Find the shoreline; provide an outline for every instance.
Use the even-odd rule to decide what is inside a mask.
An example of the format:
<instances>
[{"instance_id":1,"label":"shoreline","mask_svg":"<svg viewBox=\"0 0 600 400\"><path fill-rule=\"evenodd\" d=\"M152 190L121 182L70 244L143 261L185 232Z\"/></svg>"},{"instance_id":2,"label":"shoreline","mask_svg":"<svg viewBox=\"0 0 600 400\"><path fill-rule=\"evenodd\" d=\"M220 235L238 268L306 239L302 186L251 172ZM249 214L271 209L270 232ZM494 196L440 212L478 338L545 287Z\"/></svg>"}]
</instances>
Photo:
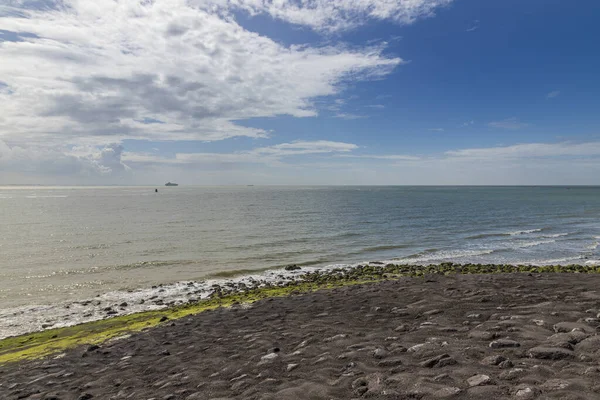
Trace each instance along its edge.
<instances>
[{"instance_id":1,"label":"shoreline","mask_svg":"<svg viewBox=\"0 0 600 400\"><path fill-rule=\"evenodd\" d=\"M44 331L49 329L64 328L115 317L185 306L211 298L216 287L225 292L294 284L303 281L305 276L314 281L314 274L321 274L332 279L346 279L343 275L352 271L358 271L357 279L369 268L382 268L403 276L420 276L424 273L458 273L463 267L470 269L470 274L478 271L489 273L495 270L507 272L567 272L573 268L584 273L600 272L600 265L591 264L553 265L542 265L524 264L520 265L502 264L479 264L444 262L437 264L409 264L386 261L375 261L359 264L332 264L325 266L305 266L293 265L271 269L242 270L218 272L210 275L201 280L188 280L135 289L111 291L88 298L58 302L53 304L38 304L0 309L0 341L6 338Z\"/></svg>"},{"instance_id":2,"label":"shoreline","mask_svg":"<svg viewBox=\"0 0 600 400\"><path fill-rule=\"evenodd\" d=\"M380 261L349 268L333 267L326 269L313 268L309 270L295 266L287 266L287 275L281 274L283 270L269 271L274 279L262 279L258 276L243 276L238 279L215 281L178 283L174 285L160 285L153 287L154 293L163 293L162 299L155 294L146 299L139 300L137 306L126 303L114 304L116 299L110 299L114 303L107 307L98 299L67 303L64 308L89 307L94 308L95 314L85 314L91 319L84 321L68 320L59 326L46 327L0 338L0 363L49 355L85 343L100 343L112 338L158 325L164 316L170 320L200 313L208 309L239 304L250 304L265 297L274 297L359 284L381 282L403 278L419 278L438 275L492 274L504 273L533 274L558 273L600 274L600 267L585 265L556 266L459 264L445 263L425 266L421 265L385 264ZM182 288L187 301L163 300L170 293L164 288L169 286Z\"/></svg>"},{"instance_id":3,"label":"shoreline","mask_svg":"<svg viewBox=\"0 0 600 400\"><path fill-rule=\"evenodd\" d=\"M189 400L222 398L262 400L357 399L364 398L389 399L415 398L424 400L444 398L493 399L597 399L599 394L600 274L582 274L580 268L572 267L563 273L505 272L499 268L443 266L445 273L426 273L418 277L399 276L377 277L393 272L393 266L367 267L362 271L335 277L314 274L310 283L256 290L251 307L249 298L225 293L205 302L206 311L163 321L153 328L130 333L119 332L120 339L66 349L51 357L2 364L0 372L0 397L8 399L123 399L127 398ZM372 282L357 282L353 277L373 278ZM71 328L82 334L84 325Z\"/></svg>"}]
</instances>

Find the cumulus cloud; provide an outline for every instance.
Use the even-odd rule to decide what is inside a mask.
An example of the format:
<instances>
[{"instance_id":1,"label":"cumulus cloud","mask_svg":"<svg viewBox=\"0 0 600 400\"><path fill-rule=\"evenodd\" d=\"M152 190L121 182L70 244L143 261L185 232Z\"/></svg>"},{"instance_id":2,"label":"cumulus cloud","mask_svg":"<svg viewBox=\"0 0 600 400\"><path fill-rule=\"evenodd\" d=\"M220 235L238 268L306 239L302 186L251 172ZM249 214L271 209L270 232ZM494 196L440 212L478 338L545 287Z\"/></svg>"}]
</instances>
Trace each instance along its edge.
<instances>
[{"instance_id":1,"label":"cumulus cloud","mask_svg":"<svg viewBox=\"0 0 600 400\"><path fill-rule=\"evenodd\" d=\"M36 175L95 177L109 176L113 177L127 173L131 169L122 161L123 147L118 144L110 144L100 149L92 148L54 148L31 146L27 147L11 146L0 140L0 171L5 172L29 173Z\"/></svg>"},{"instance_id":2,"label":"cumulus cloud","mask_svg":"<svg viewBox=\"0 0 600 400\"><path fill-rule=\"evenodd\" d=\"M324 46L297 45L287 46L243 28L230 14L235 9L256 13L281 14L281 18L292 21L287 14L330 12L328 19L337 13L409 22L432 13L435 6L447 1L401 1L397 8L387 1L362 2L353 9L341 3L249 2L166 0L152 2L135 0L83 2L74 0L11 1L0 9L0 29L13 33L12 38L0 39L0 102L4 105L0 123L0 138L14 144L58 145L64 143L101 146L126 139L215 141L238 136L261 138L272 134L262 129L246 126L241 121L259 117L286 115L308 117L319 114L315 99L339 94L349 82L382 78L403 62L400 58L387 56L382 45L351 48L335 44ZM153 124L144 121L162 121Z\"/></svg>"}]
</instances>

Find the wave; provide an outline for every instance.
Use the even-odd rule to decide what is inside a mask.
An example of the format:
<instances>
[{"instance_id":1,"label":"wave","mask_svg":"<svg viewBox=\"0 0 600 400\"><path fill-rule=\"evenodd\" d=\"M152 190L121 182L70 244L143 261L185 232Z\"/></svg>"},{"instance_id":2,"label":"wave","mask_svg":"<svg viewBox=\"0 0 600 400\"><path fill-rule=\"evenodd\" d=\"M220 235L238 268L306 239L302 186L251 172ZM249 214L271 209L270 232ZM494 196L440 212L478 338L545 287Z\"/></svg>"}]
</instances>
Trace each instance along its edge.
<instances>
[{"instance_id":1,"label":"wave","mask_svg":"<svg viewBox=\"0 0 600 400\"><path fill-rule=\"evenodd\" d=\"M598 249L599 245L600 247L600 242L597 242L593 244L586 247L586 249L590 250L594 250Z\"/></svg>"},{"instance_id":2,"label":"wave","mask_svg":"<svg viewBox=\"0 0 600 400\"><path fill-rule=\"evenodd\" d=\"M357 251L358 254L363 253L374 252L388 250L404 249L405 248L411 247L411 245L405 244L402 244L398 245L385 245L362 248L358 253Z\"/></svg>"},{"instance_id":3,"label":"wave","mask_svg":"<svg viewBox=\"0 0 600 400\"><path fill-rule=\"evenodd\" d=\"M536 229L522 230L517 231L507 232L498 232L482 233L466 237L468 239L482 239L492 237L500 237L513 236L526 235L534 233L543 231L543 228Z\"/></svg>"},{"instance_id":4,"label":"wave","mask_svg":"<svg viewBox=\"0 0 600 400\"><path fill-rule=\"evenodd\" d=\"M514 264L521 264L542 265L555 265L562 264L573 261L577 260L581 260L585 258L582 256L572 256L574 257L569 257L554 259L544 260L529 262L518 262Z\"/></svg>"},{"instance_id":5,"label":"wave","mask_svg":"<svg viewBox=\"0 0 600 400\"><path fill-rule=\"evenodd\" d=\"M432 253L426 251L397 260L398 261L404 263L421 263L426 262L458 259L456 258L473 257L487 255L491 254L496 252L498 250L486 249L484 250L457 250L439 251Z\"/></svg>"},{"instance_id":6,"label":"wave","mask_svg":"<svg viewBox=\"0 0 600 400\"><path fill-rule=\"evenodd\" d=\"M541 240L539 241L535 241L520 243L516 244L515 248L527 248L534 247L546 244L551 244L557 242L554 240Z\"/></svg>"},{"instance_id":7,"label":"wave","mask_svg":"<svg viewBox=\"0 0 600 400\"><path fill-rule=\"evenodd\" d=\"M472 236L468 236L467 239L482 239L490 237L497 237L510 236L510 234L508 233L483 233L481 234L477 234Z\"/></svg>"},{"instance_id":8,"label":"wave","mask_svg":"<svg viewBox=\"0 0 600 400\"><path fill-rule=\"evenodd\" d=\"M568 236L572 234L573 233L557 233L555 234L551 234L543 235L540 237L549 238L556 238Z\"/></svg>"},{"instance_id":9,"label":"wave","mask_svg":"<svg viewBox=\"0 0 600 400\"><path fill-rule=\"evenodd\" d=\"M511 236L516 236L530 234L538 232L540 232L544 229L541 228L536 229L524 230L510 232L507 234Z\"/></svg>"}]
</instances>

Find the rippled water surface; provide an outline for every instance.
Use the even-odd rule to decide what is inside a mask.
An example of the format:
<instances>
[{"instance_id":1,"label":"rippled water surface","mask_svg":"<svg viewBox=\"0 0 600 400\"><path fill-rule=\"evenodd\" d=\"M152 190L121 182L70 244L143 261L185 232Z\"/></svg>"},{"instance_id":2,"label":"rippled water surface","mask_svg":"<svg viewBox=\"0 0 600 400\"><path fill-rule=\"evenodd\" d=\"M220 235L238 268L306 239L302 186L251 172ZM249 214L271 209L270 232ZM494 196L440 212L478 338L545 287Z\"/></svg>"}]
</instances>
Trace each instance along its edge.
<instances>
[{"instance_id":1,"label":"rippled water surface","mask_svg":"<svg viewBox=\"0 0 600 400\"><path fill-rule=\"evenodd\" d=\"M0 308L86 298L109 291L147 287L157 283L199 279L217 272L269 268L291 264L320 266L382 260L410 263L436 263L449 260L460 262L560 264L600 264L600 188L576 187L301 187L180 187L167 188L133 187L90 188L0 187Z\"/></svg>"}]
</instances>

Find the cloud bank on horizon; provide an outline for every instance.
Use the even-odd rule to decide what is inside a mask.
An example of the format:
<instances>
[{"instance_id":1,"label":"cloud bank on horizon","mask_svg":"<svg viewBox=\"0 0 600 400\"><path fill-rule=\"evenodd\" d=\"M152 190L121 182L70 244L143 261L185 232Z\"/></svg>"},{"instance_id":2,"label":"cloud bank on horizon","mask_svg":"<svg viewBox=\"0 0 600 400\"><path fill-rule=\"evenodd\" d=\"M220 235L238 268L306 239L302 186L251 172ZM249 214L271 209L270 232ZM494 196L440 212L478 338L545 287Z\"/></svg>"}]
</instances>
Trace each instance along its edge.
<instances>
[{"instance_id":1,"label":"cloud bank on horizon","mask_svg":"<svg viewBox=\"0 0 600 400\"><path fill-rule=\"evenodd\" d=\"M600 157L598 141L582 145L568 141L467 148L406 149L397 145L384 150L375 147L379 135L376 127L349 135L331 133L380 118L391 120L394 104L385 100L403 93L400 85L393 95L351 94L353 88L393 80L407 66L420 61L405 57L389 44L396 39L387 33L435 21L443 12L452 9L457 0L101 0L8 0L0 9L0 183L55 183L59 184L148 183L177 179L188 183L277 183L355 184L376 183L482 183L486 163L499 184L519 176L519 165L529 168L530 159L545 160L567 157ZM523 118L499 116L484 123L471 122L464 128L517 131L534 126ZM365 28L387 27L373 39L356 39ZM423 130L438 136L448 134L448 129L437 125ZM478 173L466 172L473 158L485 164ZM502 175L493 167L498 160L511 163ZM475 35L486 26L477 19L477 33L468 26L460 30ZM558 100L559 90L552 90L546 97ZM285 121L273 128L270 121ZM368 103L356 109L362 98ZM273 29L261 29L261 23Z\"/></svg>"}]
</instances>

